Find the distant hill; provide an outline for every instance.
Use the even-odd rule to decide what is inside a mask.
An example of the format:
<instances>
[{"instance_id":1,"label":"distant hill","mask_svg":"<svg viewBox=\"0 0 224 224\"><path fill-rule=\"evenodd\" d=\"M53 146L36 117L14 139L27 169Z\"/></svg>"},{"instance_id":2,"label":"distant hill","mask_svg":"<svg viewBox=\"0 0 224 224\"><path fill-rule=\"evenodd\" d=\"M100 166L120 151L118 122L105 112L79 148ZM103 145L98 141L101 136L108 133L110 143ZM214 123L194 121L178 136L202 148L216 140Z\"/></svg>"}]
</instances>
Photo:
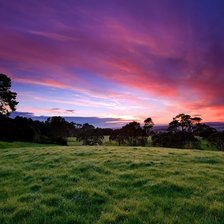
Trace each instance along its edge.
<instances>
[{"instance_id":1,"label":"distant hill","mask_svg":"<svg viewBox=\"0 0 224 224\"><path fill-rule=\"evenodd\" d=\"M219 131L224 131L224 122L206 122L207 125L214 128Z\"/></svg>"}]
</instances>

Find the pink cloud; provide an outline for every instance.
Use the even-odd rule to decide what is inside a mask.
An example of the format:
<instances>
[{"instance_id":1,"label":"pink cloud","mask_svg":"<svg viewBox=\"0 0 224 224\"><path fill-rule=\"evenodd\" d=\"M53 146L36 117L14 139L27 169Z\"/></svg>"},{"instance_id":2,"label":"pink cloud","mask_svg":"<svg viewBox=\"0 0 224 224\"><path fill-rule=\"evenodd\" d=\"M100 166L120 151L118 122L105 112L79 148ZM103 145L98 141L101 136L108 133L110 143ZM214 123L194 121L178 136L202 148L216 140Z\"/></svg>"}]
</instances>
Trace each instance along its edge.
<instances>
[{"instance_id":1,"label":"pink cloud","mask_svg":"<svg viewBox=\"0 0 224 224\"><path fill-rule=\"evenodd\" d=\"M136 110L144 107L145 102L140 100L140 97L132 97L139 91L146 97L153 97L161 101L166 101L169 106L163 106L163 110L175 113L182 112L179 110L206 112L205 118L223 120L223 114L222 110L224 105L223 82L224 66L222 60L224 56L223 33L215 28L211 31L213 22L207 21L202 12L198 12L198 19L195 20L195 12L190 3L181 3L177 1L173 4L151 2L151 4L146 2L139 4L141 14L132 3L121 2L118 4L102 2L93 6L80 2L71 6L58 2L60 9L48 2L42 4L38 3L31 4L5 3L8 8L13 9L20 15L18 23L14 17L10 17L8 24L3 26L0 38L0 58L7 63L0 66L18 83L23 83L69 90L88 95L89 98L96 97L99 101L98 106L104 107L112 102L106 103L102 100L115 100L128 103L135 114ZM78 69L83 69L88 72L89 79L81 73L74 72ZM129 90L132 94L122 93L122 88ZM119 109L127 109L127 105L122 105ZM32 20L34 14L39 17ZM41 17L36 10L41 11ZM88 104L94 107L91 103L91 99ZM98 84L96 80L102 80ZM165 112L160 114L165 116ZM19 75L15 73L19 71Z\"/></svg>"}]
</instances>

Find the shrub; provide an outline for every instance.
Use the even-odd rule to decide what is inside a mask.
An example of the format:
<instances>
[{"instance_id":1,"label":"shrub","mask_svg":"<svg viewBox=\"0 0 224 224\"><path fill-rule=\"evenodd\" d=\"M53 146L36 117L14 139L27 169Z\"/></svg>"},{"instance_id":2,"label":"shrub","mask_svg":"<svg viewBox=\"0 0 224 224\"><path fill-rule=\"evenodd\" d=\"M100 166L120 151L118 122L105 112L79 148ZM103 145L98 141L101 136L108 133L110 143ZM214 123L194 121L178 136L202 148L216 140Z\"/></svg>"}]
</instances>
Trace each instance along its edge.
<instances>
[{"instance_id":1,"label":"shrub","mask_svg":"<svg viewBox=\"0 0 224 224\"><path fill-rule=\"evenodd\" d=\"M184 132L179 132L175 133L162 133L154 134L152 137L152 142L153 146L166 147L186 148L198 148L199 146L199 142L194 136L192 133Z\"/></svg>"}]
</instances>

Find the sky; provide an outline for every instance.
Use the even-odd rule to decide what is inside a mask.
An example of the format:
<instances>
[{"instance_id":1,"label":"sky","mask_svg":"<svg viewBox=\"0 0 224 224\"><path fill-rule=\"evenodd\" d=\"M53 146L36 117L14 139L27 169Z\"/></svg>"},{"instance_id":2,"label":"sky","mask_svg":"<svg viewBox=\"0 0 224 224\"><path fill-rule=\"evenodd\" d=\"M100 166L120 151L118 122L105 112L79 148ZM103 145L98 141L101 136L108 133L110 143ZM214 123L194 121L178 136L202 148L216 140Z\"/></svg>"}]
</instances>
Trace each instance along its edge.
<instances>
[{"instance_id":1,"label":"sky","mask_svg":"<svg viewBox=\"0 0 224 224\"><path fill-rule=\"evenodd\" d=\"M150 116L156 124L168 124L178 113L185 113L195 116L201 116L204 122L217 121L224 122L224 0L218 0L63 0L19 0L0 0L0 72L12 78L12 89L17 92L18 112L30 113L34 116L42 116L96 117L101 118L108 124L120 124L126 121L141 121Z\"/></svg>"}]
</instances>

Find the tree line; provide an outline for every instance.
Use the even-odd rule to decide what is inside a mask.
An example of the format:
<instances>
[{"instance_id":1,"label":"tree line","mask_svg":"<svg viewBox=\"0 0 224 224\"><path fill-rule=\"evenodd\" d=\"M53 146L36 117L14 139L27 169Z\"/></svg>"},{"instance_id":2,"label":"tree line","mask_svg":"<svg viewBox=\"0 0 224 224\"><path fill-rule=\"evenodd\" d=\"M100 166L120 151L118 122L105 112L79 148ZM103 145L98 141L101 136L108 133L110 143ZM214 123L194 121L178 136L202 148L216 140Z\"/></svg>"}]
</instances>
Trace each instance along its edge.
<instances>
[{"instance_id":1,"label":"tree line","mask_svg":"<svg viewBox=\"0 0 224 224\"><path fill-rule=\"evenodd\" d=\"M11 79L4 74L0 74L0 141L24 141L42 143L50 143L63 145L67 145L67 137L74 137L85 145L101 145L103 142L104 136L109 136L109 140L115 142L119 145L140 146L144 146L149 145L163 147L190 148L200 148L200 143L201 139L205 139L211 144L219 150L224 150L224 132L219 132L215 129L201 122L203 120L199 117L192 117L186 114L179 114L173 118L165 132L154 132L153 129L154 123L151 116L144 120L144 124L143 126L138 122L134 121L127 124L121 128L115 130L107 128L96 128L92 125L87 123L83 124L79 124L72 122L68 122L62 117L58 116L50 117L44 122L22 117L10 118L9 115L11 112L16 110L16 106L18 103L16 100L17 93L11 91Z\"/></svg>"},{"instance_id":2,"label":"tree line","mask_svg":"<svg viewBox=\"0 0 224 224\"><path fill-rule=\"evenodd\" d=\"M107 129L96 128L92 125L86 124L77 124L72 122L68 122L62 117L57 116L48 118L45 122L42 122L37 120L33 120L29 118L21 117L17 116L17 117L13 119L6 116L0 115L0 141L21 141L30 142L56 144L63 145L67 145L67 137L76 137L77 140L83 142L83 144L88 145L102 144L103 136L106 134L110 134Z\"/></svg>"},{"instance_id":3,"label":"tree line","mask_svg":"<svg viewBox=\"0 0 224 224\"><path fill-rule=\"evenodd\" d=\"M44 122L23 117L9 118L8 116L0 115L0 141L23 141L41 143L47 143L52 144L67 145L67 138L72 137L76 138L76 141L82 142L83 145L102 145L105 136L109 136L109 141L118 143L116 145L139 146L151 146L164 147L187 148L200 148L200 142L202 138L211 144L218 150L224 150L224 132L219 132L215 129L205 124L201 123L201 119L192 117L189 115L183 114L179 114L170 122L167 130L163 132L157 131L158 132L153 131L154 123L150 117L145 120L143 126L138 122L134 121L127 124L119 129L101 128L97 128L92 125L87 123L83 124L79 124L72 122L68 122L62 117L58 116L50 117Z\"/></svg>"},{"instance_id":4,"label":"tree line","mask_svg":"<svg viewBox=\"0 0 224 224\"><path fill-rule=\"evenodd\" d=\"M155 132L152 130L154 124L151 118L147 118L144 122L144 126L141 127L140 123L134 121L122 127L121 129L113 130L110 140L116 141L119 145L142 146L149 145L159 147L169 147L193 149L200 149L201 145L200 144L202 139L205 140L214 147L219 150L224 150L224 132L219 132L215 129L201 122L202 119L199 117L192 117L183 113L176 115L170 123L166 131L160 132L161 131Z\"/></svg>"}]
</instances>

